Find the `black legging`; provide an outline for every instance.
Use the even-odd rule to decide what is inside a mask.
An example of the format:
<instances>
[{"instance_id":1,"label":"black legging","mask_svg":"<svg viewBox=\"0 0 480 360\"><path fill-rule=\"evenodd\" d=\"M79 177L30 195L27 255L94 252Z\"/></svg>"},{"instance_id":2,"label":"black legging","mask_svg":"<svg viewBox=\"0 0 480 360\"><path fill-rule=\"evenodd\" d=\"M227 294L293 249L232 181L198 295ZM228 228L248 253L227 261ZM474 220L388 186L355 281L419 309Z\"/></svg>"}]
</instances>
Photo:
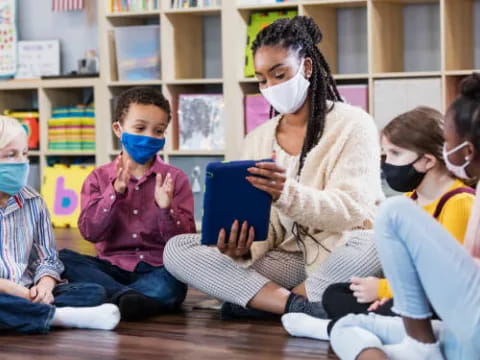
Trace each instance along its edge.
<instances>
[{"instance_id":1,"label":"black legging","mask_svg":"<svg viewBox=\"0 0 480 360\"><path fill-rule=\"evenodd\" d=\"M359 303L353 294L353 292L350 288L351 283L337 283L329 286L324 292L322 300L324 308L331 319L332 319L328 325L327 330L329 335L336 322L343 317L349 314L362 314L369 313L368 309L371 304L365 304ZM376 310L370 312L385 316L399 316L392 311L393 303L393 299L390 299ZM439 319L439 318L434 309L432 309L432 319Z\"/></svg>"},{"instance_id":2,"label":"black legging","mask_svg":"<svg viewBox=\"0 0 480 360\"><path fill-rule=\"evenodd\" d=\"M352 290L350 290L350 283L337 283L329 286L324 292L322 301L325 309L331 320L327 329L329 335L331 330L337 321L348 314L358 314L367 313L368 309L371 304L365 304L359 303L353 294ZM374 313L386 316L397 316L391 309L393 305L393 299L390 300L378 308Z\"/></svg>"}]
</instances>

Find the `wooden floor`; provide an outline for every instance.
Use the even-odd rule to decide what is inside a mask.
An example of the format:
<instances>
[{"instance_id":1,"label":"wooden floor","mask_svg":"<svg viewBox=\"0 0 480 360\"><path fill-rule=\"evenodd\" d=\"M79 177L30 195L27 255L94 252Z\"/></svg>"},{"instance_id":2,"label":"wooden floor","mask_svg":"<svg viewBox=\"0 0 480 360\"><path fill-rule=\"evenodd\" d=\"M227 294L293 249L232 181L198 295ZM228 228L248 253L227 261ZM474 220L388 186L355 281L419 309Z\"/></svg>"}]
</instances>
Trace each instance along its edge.
<instances>
[{"instance_id":1,"label":"wooden floor","mask_svg":"<svg viewBox=\"0 0 480 360\"><path fill-rule=\"evenodd\" d=\"M141 323L122 322L115 331L55 330L47 335L9 335L0 337L0 360L7 359L86 359L100 360L115 359L132 359L136 360L151 359L167 360L172 359L192 360L201 359L215 360L288 359L337 359L332 353L327 342L288 337L279 322L253 321L220 321L218 311L206 310L192 310L192 305L207 298L197 291L190 291L182 313L163 315ZM79 242L77 233L72 230L59 230L57 236L60 248L67 247L89 253L93 251L89 243Z\"/></svg>"}]
</instances>

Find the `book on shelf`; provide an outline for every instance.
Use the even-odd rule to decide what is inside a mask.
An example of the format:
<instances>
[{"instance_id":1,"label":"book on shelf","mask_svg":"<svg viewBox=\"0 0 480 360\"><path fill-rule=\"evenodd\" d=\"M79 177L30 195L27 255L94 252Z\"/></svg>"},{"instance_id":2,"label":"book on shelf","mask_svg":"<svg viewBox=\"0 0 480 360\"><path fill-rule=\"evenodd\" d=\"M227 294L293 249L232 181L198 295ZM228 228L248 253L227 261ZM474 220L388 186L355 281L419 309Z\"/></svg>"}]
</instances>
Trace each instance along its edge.
<instances>
[{"instance_id":1,"label":"book on shelf","mask_svg":"<svg viewBox=\"0 0 480 360\"><path fill-rule=\"evenodd\" d=\"M240 6L257 5L268 5L273 4L292 3L296 3L299 1L295 0L238 0L237 4Z\"/></svg>"},{"instance_id":2,"label":"book on shelf","mask_svg":"<svg viewBox=\"0 0 480 360\"><path fill-rule=\"evenodd\" d=\"M53 109L51 118L48 122L48 150L59 151L95 151L95 112L93 107L77 106L79 107L66 107Z\"/></svg>"},{"instance_id":3,"label":"book on shelf","mask_svg":"<svg viewBox=\"0 0 480 360\"><path fill-rule=\"evenodd\" d=\"M225 146L224 117L224 102L222 94L181 94L179 97L178 118L179 136L179 150L202 150L206 151L219 150L224 150Z\"/></svg>"},{"instance_id":4,"label":"book on shelf","mask_svg":"<svg viewBox=\"0 0 480 360\"><path fill-rule=\"evenodd\" d=\"M111 13L124 12L132 12L153 11L159 9L159 4L160 0L110 0L109 9Z\"/></svg>"},{"instance_id":5,"label":"book on shelf","mask_svg":"<svg viewBox=\"0 0 480 360\"><path fill-rule=\"evenodd\" d=\"M250 94L245 96L245 133L248 134L249 133L262 124L269 120L270 116L270 105L266 99L260 94Z\"/></svg>"},{"instance_id":6,"label":"book on shelf","mask_svg":"<svg viewBox=\"0 0 480 360\"><path fill-rule=\"evenodd\" d=\"M274 22L279 19L286 18L293 18L298 14L298 10L278 10L274 11L256 11L251 13L249 19L247 30L247 37L245 55L245 66L244 71L245 77L253 77L254 75L253 55L251 47L257 35L261 30Z\"/></svg>"},{"instance_id":7,"label":"book on shelf","mask_svg":"<svg viewBox=\"0 0 480 360\"><path fill-rule=\"evenodd\" d=\"M363 110L367 112L369 111L368 100L368 85L358 84L360 85L338 85L337 87L340 94L344 102L348 104L362 108Z\"/></svg>"},{"instance_id":8,"label":"book on shelf","mask_svg":"<svg viewBox=\"0 0 480 360\"><path fill-rule=\"evenodd\" d=\"M216 7L220 7L221 5L221 1L223 0L171 0L171 8L201 8ZM232 0L228 0L226 1L230 1Z\"/></svg>"},{"instance_id":9,"label":"book on shelf","mask_svg":"<svg viewBox=\"0 0 480 360\"><path fill-rule=\"evenodd\" d=\"M160 78L160 25L140 25L138 26L122 26L114 28L117 71L119 81L156 80Z\"/></svg>"}]
</instances>

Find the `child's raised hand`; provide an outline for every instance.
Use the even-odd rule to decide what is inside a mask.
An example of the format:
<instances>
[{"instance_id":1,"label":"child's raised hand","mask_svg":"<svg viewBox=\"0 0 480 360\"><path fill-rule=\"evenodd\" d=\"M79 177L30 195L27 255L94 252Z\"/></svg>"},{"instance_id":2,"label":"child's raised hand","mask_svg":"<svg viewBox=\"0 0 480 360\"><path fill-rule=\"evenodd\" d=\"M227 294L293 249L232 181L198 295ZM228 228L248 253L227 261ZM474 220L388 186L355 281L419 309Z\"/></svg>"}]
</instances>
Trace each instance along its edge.
<instances>
[{"instance_id":1,"label":"child's raised hand","mask_svg":"<svg viewBox=\"0 0 480 360\"><path fill-rule=\"evenodd\" d=\"M122 157L119 157L116 163L116 179L114 183L114 188L117 193L125 193L127 187L130 180L131 165L132 165L130 160L127 161L126 165L125 167L123 161Z\"/></svg>"},{"instance_id":2,"label":"child's raised hand","mask_svg":"<svg viewBox=\"0 0 480 360\"><path fill-rule=\"evenodd\" d=\"M378 299L378 293L379 279L375 277L368 277L364 278L354 277L351 280L350 290L352 290L354 295L359 303L370 303Z\"/></svg>"},{"instance_id":3,"label":"child's raised hand","mask_svg":"<svg viewBox=\"0 0 480 360\"><path fill-rule=\"evenodd\" d=\"M170 173L168 173L163 181L161 174L157 174L156 178L155 193L155 199L157 206L163 209L168 208L171 204L173 196L174 187L174 183Z\"/></svg>"}]
</instances>

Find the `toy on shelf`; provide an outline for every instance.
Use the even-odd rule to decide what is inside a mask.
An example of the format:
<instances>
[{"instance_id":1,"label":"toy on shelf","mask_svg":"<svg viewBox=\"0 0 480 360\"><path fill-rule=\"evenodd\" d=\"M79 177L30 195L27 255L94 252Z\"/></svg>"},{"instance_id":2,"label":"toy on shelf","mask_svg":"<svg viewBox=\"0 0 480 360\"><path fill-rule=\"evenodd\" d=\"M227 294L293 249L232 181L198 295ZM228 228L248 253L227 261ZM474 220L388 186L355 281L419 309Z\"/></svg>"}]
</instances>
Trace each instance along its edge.
<instances>
[{"instance_id":1,"label":"toy on shelf","mask_svg":"<svg viewBox=\"0 0 480 360\"><path fill-rule=\"evenodd\" d=\"M4 115L14 118L20 121L23 126L27 132L28 136L28 144L29 150L39 150L39 113L35 110L5 110Z\"/></svg>"}]
</instances>

